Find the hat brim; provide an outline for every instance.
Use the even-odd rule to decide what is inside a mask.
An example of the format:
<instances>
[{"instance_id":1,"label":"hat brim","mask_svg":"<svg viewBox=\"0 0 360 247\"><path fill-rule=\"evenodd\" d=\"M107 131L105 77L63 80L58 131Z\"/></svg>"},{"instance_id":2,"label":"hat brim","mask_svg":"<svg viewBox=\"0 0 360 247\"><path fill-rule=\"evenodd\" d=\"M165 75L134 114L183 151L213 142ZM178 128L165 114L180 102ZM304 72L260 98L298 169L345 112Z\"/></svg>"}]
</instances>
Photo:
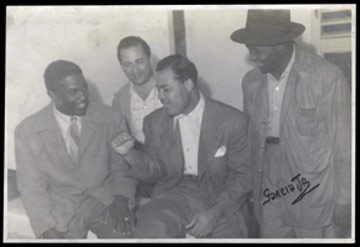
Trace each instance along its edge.
<instances>
[{"instance_id":1,"label":"hat brim","mask_svg":"<svg viewBox=\"0 0 360 247\"><path fill-rule=\"evenodd\" d=\"M265 45L263 46L271 45L275 45L287 42L293 40L304 32L305 28L302 24L296 23L291 22L288 31L270 30L268 29L260 30L256 32L250 32L245 28L239 29L233 32L231 36L231 40L235 42L244 44L249 45L260 45L258 46Z\"/></svg>"}]
</instances>

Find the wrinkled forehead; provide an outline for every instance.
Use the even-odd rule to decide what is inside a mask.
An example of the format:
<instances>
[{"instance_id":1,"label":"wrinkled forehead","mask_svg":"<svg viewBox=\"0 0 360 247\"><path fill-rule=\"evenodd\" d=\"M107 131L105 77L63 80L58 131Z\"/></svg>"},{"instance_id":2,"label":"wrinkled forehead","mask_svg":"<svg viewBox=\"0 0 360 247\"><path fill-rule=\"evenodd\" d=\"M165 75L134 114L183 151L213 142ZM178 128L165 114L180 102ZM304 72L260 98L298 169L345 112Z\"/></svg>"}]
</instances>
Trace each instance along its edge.
<instances>
[{"instance_id":1,"label":"wrinkled forehead","mask_svg":"<svg viewBox=\"0 0 360 247\"><path fill-rule=\"evenodd\" d=\"M143 47L139 44L131 46L121 48L119 52L122 61L131 60L135 58L142 58L146 57L147 59L147 56Z\"/></svg>"}]
</instances>

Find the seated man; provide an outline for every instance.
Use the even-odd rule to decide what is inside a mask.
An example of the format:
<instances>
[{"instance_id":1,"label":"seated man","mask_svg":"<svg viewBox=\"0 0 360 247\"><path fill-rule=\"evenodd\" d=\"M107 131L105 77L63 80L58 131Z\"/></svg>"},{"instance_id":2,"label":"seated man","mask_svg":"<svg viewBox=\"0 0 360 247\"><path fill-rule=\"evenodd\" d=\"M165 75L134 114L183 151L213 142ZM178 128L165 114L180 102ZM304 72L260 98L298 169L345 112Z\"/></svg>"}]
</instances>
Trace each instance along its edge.
<instances>
[{"instance_id":1,"label":"seated man","mask_svg":"<svg viewBox=\"0 0 360 247\"><path fill-rule=\"evenodd\" d=\"M129 128L137 143L136 147L141 147L144 142L143 125L143 118L153 111L161 107L162 105L158 97L158 91L155 85L154 73L150 63L151 53L150 47L141 37L131 36L127 36L120 41L117 50L118 59L122 69L129 81L126 85L119 90L115 95L112 105L114 109L121 112L126 118L129 124Z\"/></svg>"},{"instance_id":2,"label":"seated man","mask_svg":"<svg viewBox=\"0 0 360 247\"><path fill-rule=\"evenodd\" d=\"M199 92L197 85L197 70L194 64L186 58L180 55L171 55L160 61L157 68L156 85L159 91L159 97L164 106L144 118L145 152L133 149L134 139L125 132L117 137L113 142L113 146L126 160L132 166L127 176L146 182L156 182L153 195L150 201L139 208L137 212L137 224L134 233L134 237L141 238L179 238L184 237L188 234L198 238L238 238L247 237L247 207L246 200L251 188L251 179L249 167L249 149L247 137L248 119L245 115L236 109L206 97Z\"/></svg>"},{"instance_id":3,"label":"seated man","mask_svg":"<svg viewBox=\"0 0 360 247\"><path fill-rule=\"evenodd\" d=\"M50 64L46 69L44 75L47 91L53 103L21 122L15 131L15 145L17 172L17 181L23 203L37 238L85 238L89 230L95 233L98 238L110 238L127 237L131 233L133 222L132 212L129 206L133 206L136 184L136 180L123 177L124 171L124 159L110 148L111 141L122 131L127 132L126 122L124 118L109 107L89 101L88 97L87 84L78 65L68 61L58 60Z\"/></svg>"},{"instance_id":4,"label":"seated man","mask_svg":"<svg viewBox=\"0 0 360 247\"><path fill-rule=\"evenodd\" d=\"M129 130L136 140L134 148L142 150L145 138L143 132L143 121L144 117L153 111L161 107L162 105L158 97L158 91L155 85L154 73L151 64L151 49L147 42L140 37L134 36L128 36L120 40L117 49L117 56L122 69L128 79L128 83L124 86L116 93L112 103L113 108L125 116L129 125ZM148 197L151 195L153 188L153 184L143 183L138 183L137 195Z\"/></svg>"}]
</instances>

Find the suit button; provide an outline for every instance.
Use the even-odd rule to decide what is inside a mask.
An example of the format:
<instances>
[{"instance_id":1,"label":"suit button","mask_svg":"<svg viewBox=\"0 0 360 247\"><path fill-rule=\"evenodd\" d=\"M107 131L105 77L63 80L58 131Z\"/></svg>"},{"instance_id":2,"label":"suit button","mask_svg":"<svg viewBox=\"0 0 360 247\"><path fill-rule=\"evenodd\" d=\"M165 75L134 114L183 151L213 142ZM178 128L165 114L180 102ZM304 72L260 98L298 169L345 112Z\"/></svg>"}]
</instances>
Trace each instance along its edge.
<instances>
[{"instance_id":1,"label":"suit button","mask_svg":"<svg viewBox=\"0 0 360 247\"><path fill-rule=\"evenodd\" d=\"M255 171L258 173L262 173L262 170L260 168Z\"/></svg>"},{"instance_id":2,"label":"suit button","mask_svg":"<svg viewBox=\"0 0 360 247\"><path fill-rule=\"evenodd\" d=\"M265 144L261 143L263 144L260 144L260 147L263 148L265 147Z\"/></svg>"}]
</instances>

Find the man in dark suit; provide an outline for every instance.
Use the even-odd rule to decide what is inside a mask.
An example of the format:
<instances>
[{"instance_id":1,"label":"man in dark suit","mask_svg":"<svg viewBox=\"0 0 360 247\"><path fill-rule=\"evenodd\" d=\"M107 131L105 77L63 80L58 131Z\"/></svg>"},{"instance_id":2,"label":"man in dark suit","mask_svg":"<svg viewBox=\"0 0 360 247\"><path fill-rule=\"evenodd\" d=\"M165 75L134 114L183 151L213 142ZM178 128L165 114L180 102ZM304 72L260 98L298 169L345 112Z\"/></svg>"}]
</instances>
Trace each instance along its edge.
<instances>
[{"instance_id":1,"label":"man in dark suit","mask_svg":"<svg viewBox=\"0 0 360 247\"><path fill-rule=\"evenodd\" d=\"M249 149L247 136L248 118L237 109L206 97L199 92L197 85L197 70L194 64L186 58L180 55L171 55L160 61L157 66L156 85L159 91L159 97L164 106L147 116L144 121L145 147L144 153L132 148L134 138L125 133L114 140L113 145L117 152L121 154L132 167L127 176L146 182L156 182L154 192L150 201L137 210L137 223L134 236L140 238L181 238L187 235L199 238L238 238L247 237L247 197L251 189L251 181L249 163Z\"/></svg>"},{"instance_id":2,"label":"man in dark suit","mask_svg":"<svg viewBox=\"0 0 360 247\"><path fill-rule=\"evenodd\" d=\"M112 140L122 131L127 131L125 118L107 106L97 104L89 101L86 81L79 66L69 61L59 60L50 64L46 69L44 75L47 92L53 102L40 111L22 121L15 130L15 145L18 187L21 193L21 197L36 237L41 238L86 238L89 229L96 234L98 238L116 238L130 236L132 221L131 207L133 207L136 181L132 179L124 177L124 160L110 146Z\"/></svg>"}]
</instances>

